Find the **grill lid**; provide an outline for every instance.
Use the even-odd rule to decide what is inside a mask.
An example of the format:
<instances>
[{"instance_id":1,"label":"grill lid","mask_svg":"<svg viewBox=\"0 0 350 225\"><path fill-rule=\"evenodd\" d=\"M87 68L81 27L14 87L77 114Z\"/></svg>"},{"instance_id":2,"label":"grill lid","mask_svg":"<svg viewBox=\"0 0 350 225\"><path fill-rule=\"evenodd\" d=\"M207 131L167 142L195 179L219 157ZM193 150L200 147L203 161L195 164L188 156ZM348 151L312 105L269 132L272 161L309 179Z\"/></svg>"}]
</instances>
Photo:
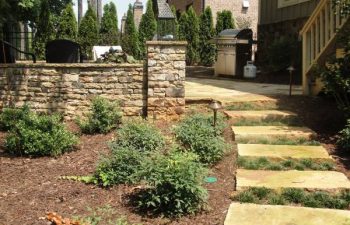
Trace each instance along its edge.
<instances>
[{"instance_id":1,"label":"grill lid","mask_svg":"<svg viewBox=\"0 0 350 225\"><path fill-rule=\"evenodd\" d=\"M222 31L221 31L218 36L221 37L235 37L243 30L239 29L227 29Z\"/></svg>"}]
</instances>

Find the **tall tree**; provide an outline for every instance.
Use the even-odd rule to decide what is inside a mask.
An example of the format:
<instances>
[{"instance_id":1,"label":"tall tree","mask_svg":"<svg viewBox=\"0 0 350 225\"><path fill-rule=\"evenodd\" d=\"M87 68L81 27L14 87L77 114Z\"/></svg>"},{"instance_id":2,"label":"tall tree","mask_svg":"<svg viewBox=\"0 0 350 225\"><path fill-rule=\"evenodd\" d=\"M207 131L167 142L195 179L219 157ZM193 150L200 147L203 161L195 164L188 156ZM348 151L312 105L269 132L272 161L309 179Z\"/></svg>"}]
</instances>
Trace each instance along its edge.
<instances>
[{"instance_id":1,"label":"tall tree","mask_svg":"<svg viewBox=\"0 0 350 225\"><path fill-rule=\"evenodd\" d=\"M174 36L177 37L178 37L179 33L178 35L179 31L179 24L177 15L176 8L173 4L171 7L172 12L175 17L175 22L174 20L175 24L175 32Z\"/></svg>"},{"instance_id":2,"label":"tall tree","mask_svg":"<svg viewBox=\"0 0 350 225\"><path fill-rule=\"evenodd\" d=\"M216 49L215 44L211 43L210 41L214 38L215 34L212 12L210 7L207 7L200 17L199 34L199 53L200 63L203 65L208 66L212 66L215 60Z\"/></svg>"},{"instance_id":3,"label":"tall tree","mask_svg":"<svg viewBox=\"0 0 350 225\"><path fill-rule=\"evenodd\" d=\"M69 3L66 7L64 11L63 10L62 15L59 19L59 21L57 31L57 38L60 39L66 39L71 40L73 41L77 39L78 27L74 11L73 12L73 7L71 3Z\"/></svg>"},{"instance_id":4,"label":"tall tree","mask_svg":"<svg viewBox=\"0 0 350 225\"><path fill-rule=\"evenodd\" d=\"M139 57L140 59L140 52L138 36L135 25L134 20L133 12L133 8L131 4L129 4L129 7L125 24L125 31L122 38L122 47L123 49L126 53L131 55L138 59Z\"/></svg>"},{"instance_id":5,"label":"tall tree","mask_svg":"<svg viewBox=\"0 0 350 225\"><path fill-rule=\"evenodd\" d=\"M186 60L189 65L194 65L198 60L198 56L199 34L199 21L197 16L193 8L191 7L190 7L187 12L182 14L179 21L179 39L181 40L185 40L188 42L187 49L187 55Z\"/></svg>"},{"instance_id":6,"label":"tall tree","mask_svg":"<svg viewBox=\"0 0 350 225\"><path fill-rule=\"evenodd\" d=\"M113 2L109 2L111 3L105 5L104 8L104 13L102 18L101 21L100 33L101 37L101 44L106 45L113 45L118 44L118 23L117 12L115 4Z\"/></svg>"},{"instance_id":7,"label":"tall tree","mask_svg":"<svg viewBox=\"0 0 350 225\"><path fill-rule=\"evenodd\" d=\"M80 25L79 24L78 41L82 48L82 50L90 59L92 55L92 47L98 43L98 31L97 18L95 12L89 4L88 9L83 18Z\"/></svg>"},{"instance_id":8,"label":"tall tree","mask_svg":"<svg viewBox=\"0 0 350 225\"><path fill-rule=\"evenodd\" d=\"M234 29L235 27L235 22L231 11L227 10L223 10L223 11L217 13L216 31L217 35L218 34L222 31L226 29Z\"/></svg>"},{"instance_id":9,"label":"tall tree","mask_svg":"<svg viewBox=\"0 0 350 225\"><path fill-rule=\"evenodd\" d=\"M47 42L53 40L54 38L54 28L52 18L49 7L49 3L48 0L42 0L40 7L40 19L37 25L37 29L34 38L34 51L38 59L44 59L45 57L45 47Z\"/></svg>"},{"instance_id":10,"label":"tall tree","mask_svg":"<svg viewBox=\"0 0 350 225\"><path fill-rule=\"evenodd\" d=\"M153 9L153 5L152 0L148 0L147 5L146 13L142 16L139 28L139 39L140 45L141 55L144 56L146 52L145 42L149 40L152 40L153 38L156 33L157 27L157 21L156 21Z\"/></svg>"}]
</instances>

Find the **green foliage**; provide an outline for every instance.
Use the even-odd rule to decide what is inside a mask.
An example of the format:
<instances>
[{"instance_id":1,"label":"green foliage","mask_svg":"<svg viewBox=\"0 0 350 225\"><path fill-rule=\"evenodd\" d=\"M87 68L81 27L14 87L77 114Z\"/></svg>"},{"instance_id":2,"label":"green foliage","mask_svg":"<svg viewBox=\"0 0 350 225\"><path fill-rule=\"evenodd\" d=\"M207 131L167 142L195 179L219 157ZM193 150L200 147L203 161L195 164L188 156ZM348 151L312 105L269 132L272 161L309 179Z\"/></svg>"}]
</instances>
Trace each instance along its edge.
<instances>
[{"instance_id":1,"label":"green foliage","mask_svg":"<svg viewBox=\"0 0 350 225\"><path fill-rule=\"evenodd\" d=\"M215 34L212 12L210 7L207 7L200 17L199 28L199 53L200 63L203 65L207 66L211 66L213 65L215 60L216 50L215 44L209 42L214 38Z\"/></svg>"},{"instance_id":2,"label":"green foliage","mask_svg":"<svg viewBox=\"0 0 350 225\"><path fill-rule=\"evenodd\" d=\"M77 39L78 27L76 18L74 13L72 4L68 4L65 9L62 13L61 17L59 18L59 22L57 30L57 38L60 39L65 39L69 40L74 41Z\"/></svg>"},{"instance_id":3,"label":"green foliage","mask_svg":"<svg viewBox=\"0 0 350 225\"><path fill-rule=\"evenodd\" d=\"M175 17L174 24L175 22L175 30L174 37L178 38L179 32L179 24L177 16L176 7L173 5L171 5L171 9L173 14Z\"/></svg>"},{"instance_id":4,"label":"green foliage","mask_svg":"<svg viewBox=\"0 0 350 225\"><path fill-rule=\"evenodd\" d=\"M290 188L282 189L281 192L264 188L250 188L240 192L233 197L234 201L253 203L259 204L282 205L288 204L293 205L297 204L305 207L322 208L343 209L347 209L350 203L349 199L350 191L348 190L344 190L339 193L334 194L327 192L320 191L314 192L308 192L301 189Z\"/></svg>"},{"instance_id":5,"label":"green foliage","mask_svg":"<svg viewBox=\"0 0 350 225\"><path fill-rule=\"evenodd\" d=\"M300 47L298 42L296 39L284 36L278 39L276 39L269 45L267 53L268 69L275 72L286 70L286 68L293 64L297 65L295 61L297 55L297 51Z\"/></svg>"},{"instance_id":6,"label":"green foliage","mask_svg":"<svg viewBox=\"0 0 350 225\"><path fill-rule=\"evenodd\" d=\"M278 109L278 107L275 102L265 102L262 104L251 102L253 103L247 102L244 102L240 103L235 103L231 105L226 106L225 108L226 110L235 111L241 111L256 110L254 111L263 110L269 110Z\"/></svg>"},{"instance_id":7,"label":"green foliage","mask_svg":"<svg viewBox=\"0 0 350 225\"><path fill-rule=\"evenodd\" d=\"M234 29L235 27L235 22L231 11L229 10L224 10L222 11L217 13L216 29L216 33L218 34L222 31L228 29Z\"/></svg>"},{"instance_id":8,"label":"green foliage","mask_svg":"<svg viewBox=\"0 0 350 225\"><path fill-rule=\"evenodd\" d=\"M305 139L306 138L294 138L292 139L284 137L278 137L280 138L271 139L262 137L260 138L253 139L251 138L240 138L236 140L238 143L243 144L259 144L278 145L302 145L315 146L319 146L320 144L318 141Z\"/></svg>"},{"instance_id":9,"label":"green foliage","mask_svg":"<svg viewBox=\"0 0 350 225\"><path fill-rule=\"evenodd\" d=\"M350 120L348 120L345 128L339 132L340 136L337 142L337 145L341 147L343 149L349 150L350 148Z\"/></svg>"},{"instance_id":10,"label":"green foliage","mask_svg":"<svg viewBox=\"0 0 350 225\"><path fill-rule=\"evenodd\" d=\"M110 3L105 5L104 8L104 13L101 20L100 34L101 36L101 44L104 45L114 45L118 44L118 20L116 7L114 3L110 1Z\"/></svg>"},{"instance_id":11,"label":"green foliage","mask_svg":"<svg viewBox=\"0 0 350 225\"><path fill-rule=\"evenodd\" d=\"M225 141L221 135L223 131L224 126L223 119L219 118L218 124L215 129L212 124L213 119L209 116L198 114L191 116L186 118L177 125L174 130L176 139L186 150L194 153L198 155L200 162L207 164L213 164L219 161L223 157L225 152L228 147L225 143Z\"/></svg>"},{"instance_id":12,"label":"green foliage","mask_svg":"<svg viewBox=\"0 0 350 225\"><path fill-rule=\"evenodd\" d=\"M197 16L193 8L191 6L186 13L185 11L181 16L179 22L179 39L181 40L185 40L188 42L186 60L188 64L189 65L193 65L198 61L199 35L199 21Z\"/></svg>"},{"instance_id":13,"label":"green foliage","mask_svg":"<svg viewBox=\"0 0 350 225\"><path fill-rule=\"evenodd\" d=\"M154 154L151 158L143 162L142 169L138 176L142 178L148 187L140 192L136 197L137 207L141 210L145 210L153 212L155 214L164 214L165 216L174 217L194 213L202 209L206 202L207 198L207 191L202 187L207 171L200 163L196 162L196 155L190 153L172 152L168 155Z\"/></svg>"},{"instance_id":14,"label":"green foliage","mask_svg":"<svg viewBox=\"0 0 350 225\"><path fill-rule=\"evenodd\" d=\"M134 58L139 59L140 57L140 50L138 34L136 28L134 21L133 10L133 8L131 4L130 4L128 9L127 14L125 25L125 31L122 37L122 47L124 51L128 54L132 55Z\"/></svg>"},{"instance_id":15,"label":"green foliage","mask_svg":"<svg viewBox=\"0 0 350 225\"><path fill-rule=\"evenodd\" d=\"M4 131L8 131L15 126L18 121L23 120L27 117L28 117L30 113L30 109L28 105L25 105L20 108L5 108L3 109L1 114L0 115L0 130Z\"/></svg>"},{"instance_id":16,"label":"green foliage","mask_svg":"<svg viewBox=\"0 0 350 225\"><path fill-rule=\"evenodd\" d=\"M82 50L86 55L87 57L92 58L92 47L98 43L99 38L98 31L98 27L96 14L90 5L89 5L88 9L81 21L79 27L78 37L78 41L82 48Z\"/></svg>"},{"instance_id":17,"label":"green foliage","mask_svg":"<svg viewBox=\"0 0 350 225\"><path fill-rule=\"evenodd\" d=\"M294 159L290 159L283 161L275 161L269 160L265 157L261 157L256 159L254 158L250 159L245 157L238 157L237 165L241 168L255 170L312 170L325 171L334 170L336 165L332 162L324 161L326 162L321 162L315 161L311 159L304 159L298 160Z\"/></svg>"},{"instance_id":18,"label":"green foliage","mask_svg":"<svg viewBox=\"0 0 350 225\"><path fill-rule=\"evenodd\" d=\"M60 155L67 151L71 150L76 143L77 145L77 138L72 133L68 131L62 123L60 116L56 115L51 116L45 115L38 115L30 112L25 118L25 119L17 121L16 125L11 129L9 134L6 138L6 142L5 144L7 151L13 154L19 155L42 156L55 156Z\"/></svg>"},{"instance_id":19,"label":"green foliage","mask_svg":"<svg viewBox=\"0 0 350 225\"><path fill-rule=\"evenodd\" d=\"M89 134L102 133L106 133L115 128L121 123L122 113L118 103L115 101L111 101L107 99L100 97L95 97L92 101L91 112L88 116L87 121L82 122L78 120L78 123L83 133Z\"/></svg>"},{"instance_id":20,"label":"green foliage","mask_svg":"<svg viewBox=\"0 0 350 225\"><path fill-rule=\"evenodd\" d=\"M340 9L340 13L342 17L346 17L350 15L350 1L348 0L332 0L332 4L334 9L336 9L337 5Z\"/></svg>"},{"instance_id":21,"label":"green foliage","mask_svg":"<svg viewBox=\"0 0 350 225\"><path fill-rule=\"evenodd\" d=\"M34 38L33 45L35 54L38 59L44 59L45 57L45 49L47 42L48 42L54 39L54 26L51 13L50 13L48 0L42 0L41 4L40 5L40 17L39 21L37 25L37 29Z\"/></svg>"},{"instance_id":22,"label":"green foliage","mask_svg":"<svg viewBox=\"0 0 350 225\"><path fill-rule=\"evenodd\" d=\"M146 49L145 42L153 39L154 35L156 34L157 28L157 22L154 14L153 7L153 2L152 0L148 0L147 5L146 13L142 15L141 21L139 27L139 36L140 48L142 56L145 56L146 52Z\"/></svg>"},{"instance_id":23,"label":"green foliage","mask_svg":"<svg viewBox=\"0 0 350 225\"><path fill-rule=\"evenodd\" d=\"M147 156L141 152L134 149L123 147L114 147L112 150L113 154L111 156L105 157L99 162L95 172L94 176L97 181L97 183L103 186L109 186L119 184L131 184L139 181L135 176L136 173L140 171L141 167L141 163Z\"/></svg>"},{"instance_id":24,"label":"green foliage","mask_svg":"<svg viewBox=\"0 0 350 225\"><path fill-rule=\"evenodd\" d=\"M277 118L273 116L269 117L269 116L265 118L259 121L260 120L254 120L248 119L242 118L244 119L240 119L234 122L234 126L302 126L303 124L298 117L293 117Z\"/></svg>"},{"instance_id":25,"label":"green foliage","mask_svg":"<svg viewBox=\"0 0 350 225\"><path fill-rule=\"evenodd\" d=\"M126 123L122 127L118 132L118 139L111 144L112 148L119 146L132 149L143 152L157 151L161 150L165 145L165 139L161 133L156 127L144 120L134 120Z\"/></svg>"}]
</instances>

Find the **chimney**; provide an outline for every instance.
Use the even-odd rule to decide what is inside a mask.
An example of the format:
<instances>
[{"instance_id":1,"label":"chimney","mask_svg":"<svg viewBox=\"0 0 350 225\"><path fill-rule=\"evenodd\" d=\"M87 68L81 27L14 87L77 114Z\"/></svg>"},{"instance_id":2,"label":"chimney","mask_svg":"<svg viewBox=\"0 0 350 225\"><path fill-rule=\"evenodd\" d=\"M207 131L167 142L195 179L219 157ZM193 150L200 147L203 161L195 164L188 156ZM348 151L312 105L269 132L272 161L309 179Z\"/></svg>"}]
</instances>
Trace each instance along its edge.
<instances>
[{"instance_id":1,"label":"chimney","mask_svg":"<svg viewBox=\"0 0 350 225\"><path fill-rule=\"evenodd\" d=\"M126 17L127 17L126 14L124 14L121 21L121 33L124 34L125 33L125 29Z\"/></svg>"},{"instance_id":2,"label":"chimney","mask_svg":"<svg viewBox=\"0 0 350 225\"><path fill-rule=\"evenodd\" d=\"M143 6L142 2L139 1L141 0L136 0L136 3L135 1L133 9L134 19L135 24L137 31L139 28L139 24L140 24L143 13Z\"/></svg>"}]
</instances>

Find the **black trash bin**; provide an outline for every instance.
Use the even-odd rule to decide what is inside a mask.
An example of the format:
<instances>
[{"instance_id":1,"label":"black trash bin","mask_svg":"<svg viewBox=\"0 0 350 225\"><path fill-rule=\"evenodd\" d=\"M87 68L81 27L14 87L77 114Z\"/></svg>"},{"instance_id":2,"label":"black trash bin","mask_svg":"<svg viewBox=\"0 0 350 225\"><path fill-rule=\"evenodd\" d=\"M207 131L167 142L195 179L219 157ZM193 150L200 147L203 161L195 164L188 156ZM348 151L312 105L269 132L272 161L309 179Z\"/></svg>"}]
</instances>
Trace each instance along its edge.
<instances>
[{"instance_id":1,"label":"black trash bin","mask_svg":"<svg viewBox=\"0 0 350 225\"><path fill-rule=\"evenodd\" d=\"M82 62L81 49L80 45L78 43L68 40L54 40L49 42L48 42L46 46L46 62L49 63L75 63Z\"/></svg>"}]
</instances>

